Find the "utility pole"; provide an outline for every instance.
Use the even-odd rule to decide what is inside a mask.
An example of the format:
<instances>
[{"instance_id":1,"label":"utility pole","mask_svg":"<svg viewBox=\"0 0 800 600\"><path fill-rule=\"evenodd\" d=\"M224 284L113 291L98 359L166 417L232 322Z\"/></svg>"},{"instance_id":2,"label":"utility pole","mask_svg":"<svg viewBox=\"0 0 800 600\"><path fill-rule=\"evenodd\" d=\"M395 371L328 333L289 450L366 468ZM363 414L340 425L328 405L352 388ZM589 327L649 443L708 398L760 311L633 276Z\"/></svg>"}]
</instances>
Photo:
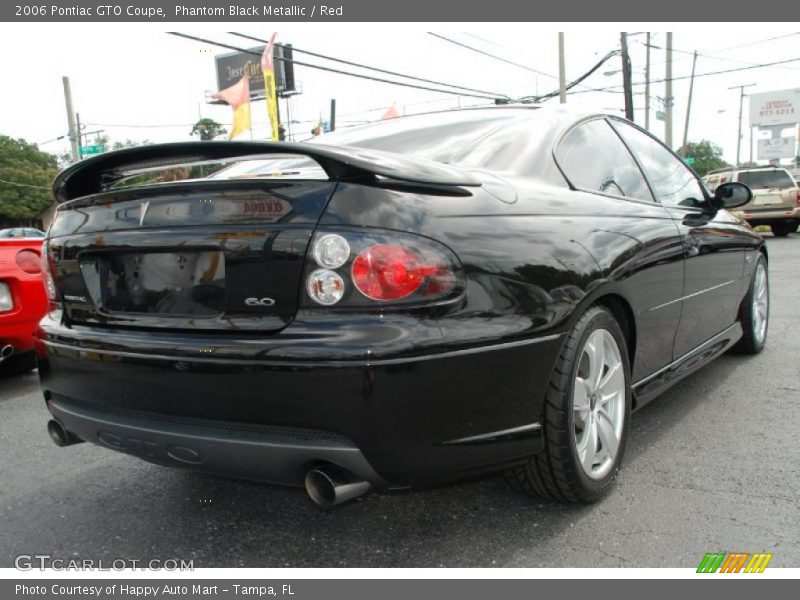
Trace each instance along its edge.
<instances>
[{"instance_id":1,"label":"utility pole","mask_svg":"<svg viewBox=\"0 0 800 600\"><path fill-rule=\"evenodd\" d=\"M665 144L672 150L672 107L673 103L672 88L672 32L667 32L666 37L666 57L665 90Z\"/></svg>"},{"instance_id":2,"label":"utility pole","mask_svg":"<svg viewBox=\"0 0 800 600\"><path fill-rule=\"evenodd\" d=\"M690 81L689 93L688 94L687 109L685 119L685 123L681 156L685 156L688 139L688 134L690 118L690 114L692 101L694 80L695 76L695 70L697 58L697 51L695 51L693 55L692 71Z\"/></svg>"},{"instance_id":3,"label":"utility pole","mask_svg":"<svg viewBox=\"0 0 800 600\"><path fill-rule=\"evenodd\" d=\"M646 38L646 55L645 78L645 129L649 131L650 123L650 51L651 33L647 31Z\"/></svg>"},{"instance_id":4,"label":"utility pole","mask_svg":"<svg viewBox=\"0 0 800 600\"><path fill-rule=\"evenodd\" d=\"M743 108L744 88L754 86L757 84L752 83L738 86L734 86L727 88L730 90L739 89L740 91L737 136L736 166L740 167L741 145L741 141L742 135L741 131L742 123Z\"/></svg>"},{"instance_id":5,"label":"utility pole","mask_svg":"<svg viewBox=\"0 0 800 600\"><path fill-rule=\"evenodd\" d=\"M633 96L631 82L631 65L628 52L627 37L627 33L622 31L620 40L621 46L622 69L624 93L625 115L628 120L634 121Z\"/></svg>"},{"instance_id":6,"label":"utility pole","mask_svg":"<svg viewBox=\"0 0 800 600\"><path fill-rule=\"evenodd\" d=\"M331 132L335 131L336 121L336 100L331 98L330 105L330 112L329 131Z\"/></svg>"},{"instance_id":7,"label":"utility pole","mask_svg":"<svg viewBox=\"0 0 800 600\"><path fill-rule=\"evenodd\" d=\"M78 136L79 133L76 128L75 114L73 105L69 78L65 76L62 78L68 122L68 136L70 141L72 158L75 163L80 159L79 153Z\"/></svg>"},{"instance_id":8,"label":"utility pole","mask_svg":"<svg viewBox=\"0 0 800 600\"><path fill-rule=\"evenodd\" d=\"M558 39L559 63L559 96L561 105L566 103L566 81L565 68L564 45L564 32L558 32Z\"/></svg>"}]
</instances>

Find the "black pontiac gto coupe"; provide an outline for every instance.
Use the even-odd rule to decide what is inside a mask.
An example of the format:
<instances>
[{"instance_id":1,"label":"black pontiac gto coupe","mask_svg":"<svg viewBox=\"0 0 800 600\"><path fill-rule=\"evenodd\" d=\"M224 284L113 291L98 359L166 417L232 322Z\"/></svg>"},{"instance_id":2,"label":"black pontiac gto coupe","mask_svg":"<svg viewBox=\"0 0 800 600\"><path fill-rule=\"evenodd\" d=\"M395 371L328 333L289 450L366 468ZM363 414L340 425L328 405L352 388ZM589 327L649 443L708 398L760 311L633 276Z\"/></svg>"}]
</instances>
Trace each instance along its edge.
<instances>
[{"instance_id":1,"label":"black pontiac gto coupe","mask_svg":"<svg viewBox=\"0 0 800 600\"><path fill-rule=\"evenodd\" d=\"M82 161L60 173L53 188L59 207L43 252L52 310L40 325L40 371L51 436L60 446L86 440L157 463L288 484L304 484L313 501L325 507L362 494L372 486L387 489L433 484L504 469L513 488L563 501L591 502L606 493L623 458L631 412L730 348L756 354L766 342L768 315L767 250L761 237L725 211L748 202L752 193L743 183L720 184L713 196L676 155L647 133L620 118L556 109L514 106L463 110L399 118L322 136L318 143L194 142L126 149Z\"/></svg>"}]
</instances>

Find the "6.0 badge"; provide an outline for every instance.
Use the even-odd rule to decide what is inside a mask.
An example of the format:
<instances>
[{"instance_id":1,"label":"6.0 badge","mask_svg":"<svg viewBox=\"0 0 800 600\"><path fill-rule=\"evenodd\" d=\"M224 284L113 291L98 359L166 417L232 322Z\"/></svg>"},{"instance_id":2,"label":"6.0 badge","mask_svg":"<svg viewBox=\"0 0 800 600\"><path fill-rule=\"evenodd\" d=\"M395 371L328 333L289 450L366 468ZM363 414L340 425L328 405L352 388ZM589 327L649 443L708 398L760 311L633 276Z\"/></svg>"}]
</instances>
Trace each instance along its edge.
<instances>
[{"instance_id":1,"label":"6.0 badge","mask_svg":"<svg viewBox=\"0 0 800 600\"><path fill-rule=\"evenodd\" d=\"M259 298L253 297L249 297L245 299L245 304L248 306L262 306L269 307L274 306L276 302L274 299L267 297Z\"/></svg>"}]
</instances>

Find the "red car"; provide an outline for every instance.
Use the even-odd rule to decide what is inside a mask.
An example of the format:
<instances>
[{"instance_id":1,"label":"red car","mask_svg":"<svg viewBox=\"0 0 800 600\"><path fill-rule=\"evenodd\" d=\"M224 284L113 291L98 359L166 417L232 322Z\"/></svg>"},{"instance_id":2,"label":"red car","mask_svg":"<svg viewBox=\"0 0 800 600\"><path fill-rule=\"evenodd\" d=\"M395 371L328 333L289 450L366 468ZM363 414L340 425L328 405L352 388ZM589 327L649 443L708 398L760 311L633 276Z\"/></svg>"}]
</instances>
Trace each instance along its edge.
<instances>
[{"instance_id":1,"label":"red car","mask_svg":"<svg viewBox=\"0 0 800 600\"><path fill-rule=\"evenodd\" d=\"M48 309L48 302L41 272L41 254L42 238L0 238L0 374L21 374L29 371L36 367L33 332Z\"/></svg>"}]
</instances>

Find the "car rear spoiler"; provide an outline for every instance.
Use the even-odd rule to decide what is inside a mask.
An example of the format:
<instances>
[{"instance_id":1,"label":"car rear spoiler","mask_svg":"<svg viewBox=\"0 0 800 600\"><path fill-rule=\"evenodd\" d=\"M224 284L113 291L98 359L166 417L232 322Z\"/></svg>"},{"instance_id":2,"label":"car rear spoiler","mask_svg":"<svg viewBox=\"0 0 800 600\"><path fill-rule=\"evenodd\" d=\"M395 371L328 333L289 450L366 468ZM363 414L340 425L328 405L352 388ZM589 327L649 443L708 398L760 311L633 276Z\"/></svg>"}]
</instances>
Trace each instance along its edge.
<instances>
[{"instance_id":1,"label":"car rear spoiler","mask_svg":"<svg viewBox=\"0 0 800 600\"><path fill-rule=\"evenodd\" d=\"M56 178L53 185L54 196L59 203L107 190L116 183L134 174L160 168L178 167L187 164L229 160L238 158L259 159L274 155L306 156L316 161L332 180L344 180L373 175L410 183L446 186L481 186L480 180L463 170L444 164L382 151L342 146L328 146L314 143L205 141L159 144L124 149L82 160L63 170Z\"/></svg>"}]
</instances>

